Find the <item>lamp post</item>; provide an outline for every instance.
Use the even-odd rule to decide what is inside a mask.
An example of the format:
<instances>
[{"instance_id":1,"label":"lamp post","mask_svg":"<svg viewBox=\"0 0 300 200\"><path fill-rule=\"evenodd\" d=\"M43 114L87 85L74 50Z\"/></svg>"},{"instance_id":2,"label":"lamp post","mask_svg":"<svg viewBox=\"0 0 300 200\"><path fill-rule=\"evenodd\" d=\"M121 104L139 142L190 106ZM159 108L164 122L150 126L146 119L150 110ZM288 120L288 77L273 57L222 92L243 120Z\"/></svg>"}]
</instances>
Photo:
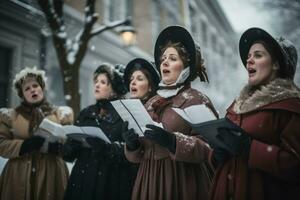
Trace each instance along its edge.
<instances>
[{"instance_id":1,"label":"lamp post","mask_svg":"<svg viewBox=\"0 0 300 200\"><path fill-rule=\"evenodd\" d=\"M116 21L106 25L100 26L98 29L94 30L92 34L97 35L107 30L109 30L120 26L120 28L118 30L118 31L125 46L129 46L134 44L135 43L136 33L135 29L132 27L131 18L129 17L123 20Z\"/></svg>"},{"instance_id":2,"label":"lamp post","mask_svg":"<svg viewBox=\"0 0 300 200\"><path fill-rule=\"evenodd\" d=\"M120 33L120 35L125 46L129 46L133 45L136 41L136 32L134 28L132 26L131 20L129 17L127 23L124 23L124 26L120 27L119 31Z\"/></svg>"}]
</instances>

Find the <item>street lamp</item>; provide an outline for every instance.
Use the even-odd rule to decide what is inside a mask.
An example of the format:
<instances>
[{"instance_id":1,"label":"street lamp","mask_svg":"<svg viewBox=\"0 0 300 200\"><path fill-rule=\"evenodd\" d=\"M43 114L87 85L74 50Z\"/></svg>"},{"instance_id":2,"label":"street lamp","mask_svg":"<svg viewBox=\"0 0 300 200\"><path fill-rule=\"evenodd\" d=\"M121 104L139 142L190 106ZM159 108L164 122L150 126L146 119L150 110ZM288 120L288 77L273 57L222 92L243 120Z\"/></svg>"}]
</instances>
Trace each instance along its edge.
<instances>
[{"instance_id":1,"label":"street lamp","mask_svg":"<svg viewBox=\"0 0 300 200\"><path fill-rule=\"evenodd\" d=\"M124 23L123 26L121 26L119 30L120 34L120 35L125 46L130 46L134 44L136 39L136 32L134 28L132 26L131 18L127 18Z\"/></svg>"},{"instance_id":2,"label":"street lamp","mask_svg":"<svg viewBox=\"0 0 300 200\"><path fill-rule=\"evenodd\" d=\"M136 40L136 32L132 25L131 18L129 17L127 18L126 18L124 22L120 28L119 27L119 32L122 40L125 46L130 46L134 44Z\"/></svg>"},{"instance_id":3,"label":"street lamp","mask_svg":"<svg viewBox=\"0 0 300 200\"><path fill-rule=\"evenodd\" d=\"M125 46L129 46L135 44L136 32L132 26L131 19L130 17L126 18L126 19L113 22L109 24L102 26L92 32L93 35L97 35L107 30L118 27L118 31Z\"/></svg>"}]
</instances>

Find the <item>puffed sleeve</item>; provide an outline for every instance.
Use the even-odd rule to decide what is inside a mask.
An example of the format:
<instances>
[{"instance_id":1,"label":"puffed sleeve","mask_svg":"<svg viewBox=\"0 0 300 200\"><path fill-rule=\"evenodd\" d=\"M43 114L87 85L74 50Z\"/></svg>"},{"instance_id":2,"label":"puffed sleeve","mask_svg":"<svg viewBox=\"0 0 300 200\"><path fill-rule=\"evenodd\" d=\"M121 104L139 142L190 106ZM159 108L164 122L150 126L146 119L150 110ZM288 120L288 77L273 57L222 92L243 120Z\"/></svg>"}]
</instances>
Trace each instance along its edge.
<instances>
[{"instance_id":1,"label":"puffed sleeve","mask_svg":"<svg viewBox=\"0 0 300 200\"><path fill-rule=\"evenodd\" d=\"M188 136L181 133L175 132L176 138L176 151L172 158L176 160L176 161L180 161L194 163L200 163L204 161L208 161L212 152L212 150L206 142L205 142L197 136Z\"/></svg>"},{"instance_id":2,"label":"puffed sleeve","mask_svg":"<svg viewBox=\"0 0 300 200\"><path fill-rule=\"evenodd\" d=\"M23 142L23 140L18 139L14 139L12 132L12 119L14 111L13 109L3 108L1 108L0 111L0 156L1 156L5 158L11 158L18 157L21 146Z\"/></svg>"}]
</instances>

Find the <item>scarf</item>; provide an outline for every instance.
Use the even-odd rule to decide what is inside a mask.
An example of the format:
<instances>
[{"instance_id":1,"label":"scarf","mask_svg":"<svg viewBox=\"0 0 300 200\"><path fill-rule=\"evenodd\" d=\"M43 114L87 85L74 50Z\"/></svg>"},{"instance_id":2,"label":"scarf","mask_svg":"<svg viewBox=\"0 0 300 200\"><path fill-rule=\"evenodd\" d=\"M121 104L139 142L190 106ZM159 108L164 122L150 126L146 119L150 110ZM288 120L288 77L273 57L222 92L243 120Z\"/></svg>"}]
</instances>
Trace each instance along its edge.
<instances>
[{"instance_id":1,"label":"scarf","mask_svg":"<svg viewBox=\"0 0 300 200\"><path fill-rule=\"evenodd\" d=\"M29 121L29 127L28 132L31 137L32 135L44 118L45 117L51 114L54 109L52 105L48 103L46 99L43 99L41 102L32 104L25 101L22 102L16 109L16 111L17 113L22 115L25 119Z\"/></svg>"},{"instance_id":2,"label":"scarf","mask_svg":"<svg viewBox=\"0 0 300 200\"><path fill-rule=\"evenodd\" d=\"M159 88L157 92L158 95L162 97L167 98L177 95L180 90L185 86L185 82L189 76L190 74L190 68L188 67L181 71L181 72L175 83L174 83L170 85L165 85L162 80L159 84Z\"/></svg>"}]
</instances>

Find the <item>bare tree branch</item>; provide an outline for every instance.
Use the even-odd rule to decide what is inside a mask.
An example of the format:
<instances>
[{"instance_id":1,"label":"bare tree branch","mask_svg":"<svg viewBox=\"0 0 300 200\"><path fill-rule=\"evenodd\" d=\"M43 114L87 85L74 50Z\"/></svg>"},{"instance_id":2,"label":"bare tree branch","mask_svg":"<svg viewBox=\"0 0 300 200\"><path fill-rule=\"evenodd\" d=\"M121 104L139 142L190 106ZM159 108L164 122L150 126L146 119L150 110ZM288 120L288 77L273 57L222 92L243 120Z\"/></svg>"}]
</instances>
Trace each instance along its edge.
<instances>
[{"instance_id":1,"label":"bare tree branch","mask_svg":"<svg viewBox=\"0 0 300 200\"><path fill-rule=\"evenodd\" d=\"M63 85L66 103L73 108L75 114L80 111L80 107L79 76L79 70L83 59L86 53L88 45L89 40L94 36L101 33L106 30L113 28L122 24L130 23L130 19L122 20L109 24L93 30L95 24L98 19L98 15L95 11L95 0L86 0L85 15L83 28L78 32L77 36L73 39L68 38L65 28L63 17L63 7L64 3L63 0L37 0L42 10L46 17L49 26L52 32L53 43L57 54L61 72L63 79Z\"/></svg>"},{"instance_id":2,"label":"bare tree branch","mask_svg":"<svg viewBox=\"0 0 300 200\"><path fill-rule=\"evenodd\" d=\"M128 19L116 21L106 25L100 26L100 27L96 29L91 32L91 37L92 37L99 34L108 29L109 29L119 26L123 24L125 25L130 23L130 18L126 18Z\"/></svg>"},{"instance_id":3,"label":"bare tree branch","mask_svg":"<svg viewBox=\"0 0 300 200\"><path fill-rule=\"evenodd\" d=\"M40 6L46 17L48 24L50 27L52 31L53 40L55 48L57 49L57 53L59 60L63 60L65 59L67 54L66 45L66 37L67 37L64 26L62 18L62 11L63 3L61 0L55 1L55 10L54 8L50 1L46 0L38 0L38 2ZM58 15L56 11L57 10L61 13L59 14Z\"/></svg>"},{"instance_id":4,"label":"bare tree branch","mask_svg":"<svg viewBox=\"0 0 300 200\"><path fill-rule=\"evenodd\" d=\"M58 15L60 19L62 24L63 24L63 3L64 5L63 0L55 0L53 1L54 7L54 9L57 14Z\"/></svg>"}]
</instances>

